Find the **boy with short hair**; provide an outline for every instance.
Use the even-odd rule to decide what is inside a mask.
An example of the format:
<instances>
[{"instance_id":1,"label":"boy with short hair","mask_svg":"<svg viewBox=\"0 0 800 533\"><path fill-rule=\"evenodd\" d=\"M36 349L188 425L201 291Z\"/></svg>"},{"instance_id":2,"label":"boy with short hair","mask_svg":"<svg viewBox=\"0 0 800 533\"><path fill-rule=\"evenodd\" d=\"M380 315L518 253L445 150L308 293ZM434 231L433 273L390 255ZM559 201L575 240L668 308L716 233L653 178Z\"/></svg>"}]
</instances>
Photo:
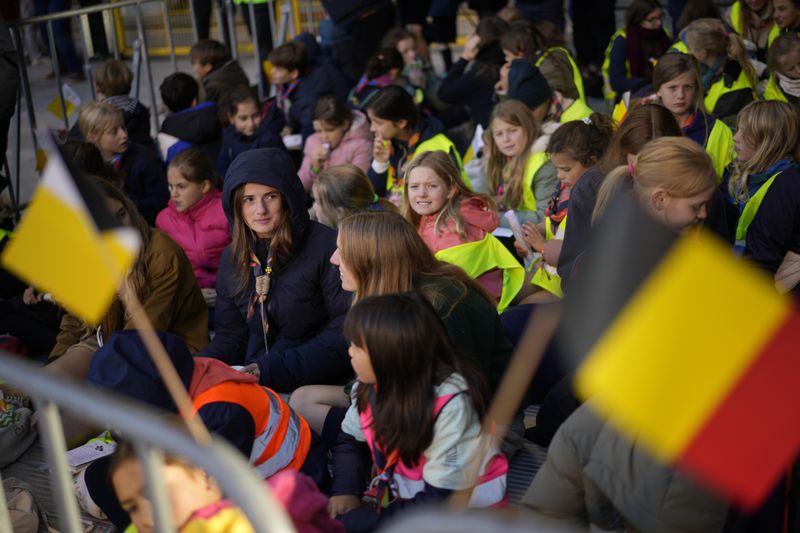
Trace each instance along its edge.
<instances>
[{"instance_id":1,"label":"boy with short hair","mask_svg":"<svg viewBox=\"0 0 800 533\"><path fill-rule=\"evenodd\" d=\"M201 100L213 102L221 108L226 107L225 103L220 101L223 97L237 87L244 85L250 87L250 82L245 73L237 61L231 58L229 51L223 43L210 39L203 39L194 44L190 50L190 58L192 70L195 77L202 85L205 93Z\"/></svg>"},{"instance_id":2,"label":"boy with short hair","mask_svg":"<svg viewBox=\"0 0 800 533\"><path fill-rule=\"evenodd\" d=\"M152 144L150 133L150 110L136 99L129 96L133 79L133 73L125 62L113 59L105 62L99 66L94 75L94 85L98 101L108 103L121 110L126 128L131 139L141 144Z\"/></svg>"},{"instance_id":3,"label":"boy with short hair","mask_svg":"<svg viewBox=\"0 0 800 533\"><path fill-rule=\"evenodd\" d=\"M283 133L301 133L304 140L313 133L313 108L317 99L324 94L333 93L345 100L349 89L342 74L328 65L312 66L308 58L308 52L304 45L297 41L291 41L274 49L269 56L272 67L270 75L272 83L277 86L276 104L283 112L286 119L288 131Z\"/></svg>"},{"instance_id":4,"label":"boy with short hair","mask_svg":"<svg viewBox=\"0 0 800 533\"><path fill-rule=\"evenodd\" d=\"M166 164L179 152L191 146L195 146L202 151L213 161L217 160L221 139L221 127L216 104L210 101L198 102L199 86L194 77L182 72L169 75L162 83L160 89L162 100L171 113L163 121L157 138L162 157Z\"/></svg>"}]
</instances>

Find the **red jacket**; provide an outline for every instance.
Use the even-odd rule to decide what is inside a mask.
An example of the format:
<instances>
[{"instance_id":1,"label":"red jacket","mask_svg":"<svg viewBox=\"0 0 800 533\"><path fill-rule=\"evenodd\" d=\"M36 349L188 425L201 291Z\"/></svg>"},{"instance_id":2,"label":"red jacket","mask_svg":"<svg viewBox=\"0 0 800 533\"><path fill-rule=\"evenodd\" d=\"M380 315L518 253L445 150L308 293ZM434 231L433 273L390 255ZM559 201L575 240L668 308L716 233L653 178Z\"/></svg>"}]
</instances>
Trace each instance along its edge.
<instances>
[{"instance_id":1,"label":"red jacket","mask_svg":"<svg viewBox=\"0 0 800 533\"><path fill-rule=\"evenodd\" d=\"M198 282L201 288L214 287L221 254L231 239L228 222L223 211L220 191L213 189L192 207L182 213L177 211L172 200L169 201L168 206L159 213L156 220L156 227L169 235L186 253L192 265Z\"/></svg>"}]
</instances>

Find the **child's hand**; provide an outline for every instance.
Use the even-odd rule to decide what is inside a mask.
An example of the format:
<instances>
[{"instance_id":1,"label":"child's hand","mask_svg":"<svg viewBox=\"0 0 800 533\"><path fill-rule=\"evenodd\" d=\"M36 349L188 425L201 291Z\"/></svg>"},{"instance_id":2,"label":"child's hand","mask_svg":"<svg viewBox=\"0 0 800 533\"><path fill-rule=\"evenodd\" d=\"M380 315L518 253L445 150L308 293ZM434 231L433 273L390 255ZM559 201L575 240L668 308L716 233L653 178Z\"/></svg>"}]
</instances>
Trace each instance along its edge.
<instances>
[{"instance_id":1,"label":"child's hand","mask_svg":"<svg viewBox=\"0 0 800 533\"><path fill-rule=\"evenodd\" d=\"M465 47L462 53L462 58L468 61L473 61L477 56L479 51L480 37L477 35L472 35L466 42Z\"/></svg>"},{"instance_id":2,"label":"child's hand","mask_svg":"<svg viewBox=\"0 0 800 533\"><path fill-rule=\"evenodd\" d=\"M328 152L322 144L313 151L312 156L313 166L321 169L327 161L328 156Z\"/></svg>"},{"instance_id":3,"label":"child's hand","mask_svg":"<svg viewBox=\"0 0 800 533\"><path fill-rule=\"evenodd\" d=\"M241 373L254 375L255 377L260 378L260 369L257 363L252 363L248 365L241 369Z\"/></svg>"},{"instance_id":4,"label":"child's hand","mask_svg":"<svg viewBox=\"0 0 800 533\"><path fill-rule=\"evenodd\" d=\"M496 94L501 95L507 94L508 90L508 76L510 69L510 63L506 62L500 69L500 75L499 80L494 87Z\"/></svg>"},{"instance_id":5,"label":"child's hand","mask_svg":"<svg viewBox=\"0 0 800 533\"><path fill-rule=\"evenodd\" d=\"M552 239L546 242L543 247L543 260L547 263L551 265L556 265L558 261L561 251L563 243L563 240L559 239Z\"/></svg>"},{"instance_id":6,"label":"child's hand","mask_svg":"<svg viewBox=\"0 0 800 533\"><path fill-rule=\"evenodd\" d=\"M336 496L332 496L329 500L327 509L331 518L335 518L339 515L346 513L361 506L361 501L359 497L351 495L340 495Z\"/></svg>"},{"instance_id":7,"label":"child's hand","mask_svg":"<svg viewBox=\"0 0 800 533\"><path fill-rule=\"evenodd\" d=\"M384 141L380 136L376 135L373 145L373 159L381 163L388 163L390 155L390 151L388 145L388 141Z\"/></svg>"},{"instance_id":8,"label":"child's hand","mask_svg":"<svg viewBox=\"0 0 800 533\"><path fill-rule=\"evenodd\" d=\"M541 251L545 243L545 239L538 227L534 224L530 222L527 222L522 225L524 239L531 249L535 251Z\"/></svg>"},{"instance_id":9,"label":"child's hand","mask_svg":"<svg viewBox=\"0 0 800 533\"><path fill-rule=\"evenodd\" d=\"M519 241L515 239L514 242L514 246L520 258L525 258L530 253L530 249L522 243Z\"/></svg>"},{"instance_id":10,"label":"child's hand","mask_svg":"<svg viewBox=\"0 0 800 533\"><path fill-rule=\"evenodd\" d=\"M39 303L43 300L43 295L37 292L34 288L29 286L25 290L23 294L23 303L27 305L33 305Z\"/></svg>"}]
</instances>

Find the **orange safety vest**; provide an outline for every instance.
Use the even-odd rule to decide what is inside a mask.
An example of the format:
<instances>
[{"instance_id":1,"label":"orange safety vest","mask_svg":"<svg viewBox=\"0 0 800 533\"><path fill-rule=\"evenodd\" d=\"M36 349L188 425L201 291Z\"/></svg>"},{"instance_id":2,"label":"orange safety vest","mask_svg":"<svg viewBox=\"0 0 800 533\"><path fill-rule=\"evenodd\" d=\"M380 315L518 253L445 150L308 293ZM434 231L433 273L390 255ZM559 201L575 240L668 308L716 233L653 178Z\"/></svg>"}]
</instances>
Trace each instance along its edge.
<instances>
[{"instance_id":1,"label":"orange safety vest","mask_svg":"<svg viewBox=\"0 0 800 533\"><path fill-rule=\"evenodd\" d=\"M299 470L305 462L311 442L311 433L307 422L295 413L274 391L254 383L240 383L229 381L211 387L193 398L193 406L198 410L209 403L224 402L240 405L250 413L255 423L255 437L249 459L250 464L266 479L284 469Z\"/></svg>"}]
</instances>

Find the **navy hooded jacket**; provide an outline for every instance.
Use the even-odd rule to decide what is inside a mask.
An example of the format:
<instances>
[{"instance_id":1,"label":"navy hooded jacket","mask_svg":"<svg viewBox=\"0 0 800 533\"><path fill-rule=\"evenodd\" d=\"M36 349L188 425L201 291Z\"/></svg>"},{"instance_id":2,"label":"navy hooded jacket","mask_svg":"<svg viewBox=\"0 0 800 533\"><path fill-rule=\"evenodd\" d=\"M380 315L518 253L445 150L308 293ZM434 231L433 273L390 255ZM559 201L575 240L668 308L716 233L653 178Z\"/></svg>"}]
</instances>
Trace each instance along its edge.
<instances>
[{"instance_id":1,"label":"navy hooded jacket","mask_svg":"<svg viewBox=\"0 0 800 533\"><path fill-rule=\"evenodd\" d=\"M213 102L202 102L197 105L176 112L166 117L161 125L161 132L173 136L198 148L209 157L212 161L216 161L220 150L222 128L219 121L218 108Z\"/></svg>"},{"instance_id":2,"label":"navy hooded jacket","mask_svg":"<svg viewBox=\"0 0 800 533\"><path fill-rule=\"evenodd\" d=\"M283 115L276 105L270 105L261 123L252 136L247 136L237 131L233 125L229 126L222 131L222 141L216 161L217 172L221 176L226 176L229 167L235 158L245 151L262 148L276 148L285 150L285 146L280 135L281 130L285 124Z\"/></svg>"},{"instance_id":3,"label":"navy hooded jacket","mask_svg":"<svg viewBox=\"0 0 800 533\"><path fill-rule=\"evenodd\" d=\"M258 363L261 384L280 392L289 392L305 384L344 383L352 374L342 329L343 322L351 301L351 294L342 289L338 269L329 262L336 247L336 232L309 219L303 187L289 155L281 149L248 150L233 161L225 178L223 189L223 207L233 228L232 205L235 190L247 183L257 183L278 189L282 194L291 224L292 254L290 258L273 262L271 280L266 302L269 352L265 351L260 306L255 304L251 318L247 319L248 307L255 289L255 273L249 268L247 289L242 293L236 293L237 271L242 266L233 264L232 244L227 247L221 257L216 283L217 297L215 312L216 335L210 344L197 355L218 358L230 364Z\"/></svg>"},{"instance_id":4,"label":"navy hooded jacket","mask_svg":"<svg viewBox=\"0 0 800 533\"><path fill-rule=\"evenodd\" d=\"M114 333L94 355L90 364L87 380L93 384L173 413L178 411L137 330L126 330ZM223 437L249 458L253 446L255 431L255 422L251 414L239 404L226 402L211 402L200 408L197 413L210 431ZM169 333L158 332L159 337L185 388L189 390L195 367L194 358L180 337Z\"/></svg>"}]
</instances>

